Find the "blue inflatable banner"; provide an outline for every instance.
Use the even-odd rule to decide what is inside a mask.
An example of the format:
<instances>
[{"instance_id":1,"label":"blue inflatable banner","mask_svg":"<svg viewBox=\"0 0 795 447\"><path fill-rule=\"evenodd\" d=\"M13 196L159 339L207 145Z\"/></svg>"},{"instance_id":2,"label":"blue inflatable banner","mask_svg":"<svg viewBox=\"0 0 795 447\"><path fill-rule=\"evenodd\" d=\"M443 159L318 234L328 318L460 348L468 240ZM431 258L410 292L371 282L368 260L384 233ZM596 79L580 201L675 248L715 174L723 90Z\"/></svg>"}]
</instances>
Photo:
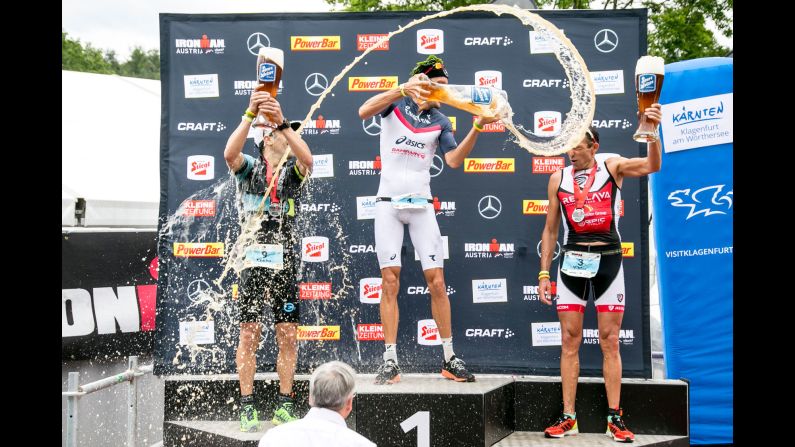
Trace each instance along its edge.
<instances>
[{"instance_id":1,"label":"blue inflatable banner","mask_svg":"<svg viewBox=\"0 0 795 447\"><path fill-rule=\"evenodd\" d=\"M668 378L684 378L690 380L690 437L692 445L733 443L733 76L733 58L705 58L666 65L664 83L660 100L663 105L661 132L663 143L663 161L661 171L651 176L653 218L658 259L659 286L663 331L665 360Z\"/></svg>"}]
</instances>

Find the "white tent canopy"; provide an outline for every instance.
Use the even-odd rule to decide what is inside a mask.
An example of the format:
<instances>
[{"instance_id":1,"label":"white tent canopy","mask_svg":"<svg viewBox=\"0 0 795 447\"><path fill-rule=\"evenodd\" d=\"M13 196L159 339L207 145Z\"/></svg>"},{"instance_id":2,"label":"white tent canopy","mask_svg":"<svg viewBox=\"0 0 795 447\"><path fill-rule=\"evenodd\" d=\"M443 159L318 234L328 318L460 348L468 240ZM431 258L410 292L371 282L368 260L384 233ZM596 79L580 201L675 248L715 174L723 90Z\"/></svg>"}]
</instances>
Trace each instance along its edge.
<instances>
[{"instance_id":1,"label":"white tent canopy","mask_svg":"<svg viewBox=\"0 0 795 447\"><path fill-rule=\"evenodd\" d=\"M86 206L84 225L89 226L156 226L158 213L160 191L159 172L160 122L161 103L160 96L160 81L62 70L62 226L76 225L75 213L76 198L85 198Z\"/></svg>"}]
</instances>

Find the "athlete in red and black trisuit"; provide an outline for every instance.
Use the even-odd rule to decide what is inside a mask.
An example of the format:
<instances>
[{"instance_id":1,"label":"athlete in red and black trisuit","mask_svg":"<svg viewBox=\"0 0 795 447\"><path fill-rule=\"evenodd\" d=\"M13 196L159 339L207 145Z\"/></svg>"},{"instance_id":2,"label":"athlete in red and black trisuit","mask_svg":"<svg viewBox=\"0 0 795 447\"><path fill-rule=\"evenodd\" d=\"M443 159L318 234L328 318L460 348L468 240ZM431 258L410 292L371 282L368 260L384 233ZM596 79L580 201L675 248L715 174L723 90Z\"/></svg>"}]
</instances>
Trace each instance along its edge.
<instances>
[{"instance_id":1,"label":"athlete in red and black trisuit","mask_svg":"<svg viewBox=\"0 0 795 447\"><path fill-rule=\"evenodd\" d=\"M441 373L444 377L457 381L474 381L475 377L467 371L465 363L453 353L450 304L443 275L443 243L435 216L430 188L430 170L437 147L442 151L446 163L453 168L459 167L472 150L483 125L497 119L479 117L472 129L458 145L455 140L450 120L438 110L439 102L425 100L429 94L430 82L419 80L419 74L424 74L433 82L448 84L448 74L441 59L431 56L418 63L412 71L409 81L396 88L371 97L359 109L360 118L365 119L381 113L380 155L382 164L380 184L376 198L375 237L377 255L382 276L382 290L380 306L385 342L384 364L380 366L375 383L380 384L397 382L401 379L396 350L399 311L397 301L401 263L401 250L406 224L413 245L420 259L431 296L431 310L442 340L444 359Z\"/></svg>"},{"instance_id":2,"label":"athlete in red and black trisuit","mask_svg":"<svg viewBox=\"0 0 795 447\"><path fill-rule=\"evenodd\" d=\"M614 154L595 154L599 148L599 133L591 126L581 142L567 153L571 165L552 174L548 186L549 209L543 231L539 280L539 296L543 304L552 305L549 270L551 266L562 214L564 217L564 243L559 262L556 306L561 325L562 340L561 371L563 395L563 413L554 424L545 430L546 437L559 438L578 433L575 406L576 390L579 374L579 348L582 340L584 311L588 298L592 295L597 311L599 340L603 355L603 372L608 403L607 435L620 442L632 442L635 436L626 427L621 417L620 394L622 370L618 338L627 298L625 294L621 242L618 227L621 187L624 178L644 176L659 170L661 166L660 141L648 143L648 156L628 159ZM650 121L657 123L662 119L660 104L654 104L644 112Z\"/></svg>"}]
</instances>

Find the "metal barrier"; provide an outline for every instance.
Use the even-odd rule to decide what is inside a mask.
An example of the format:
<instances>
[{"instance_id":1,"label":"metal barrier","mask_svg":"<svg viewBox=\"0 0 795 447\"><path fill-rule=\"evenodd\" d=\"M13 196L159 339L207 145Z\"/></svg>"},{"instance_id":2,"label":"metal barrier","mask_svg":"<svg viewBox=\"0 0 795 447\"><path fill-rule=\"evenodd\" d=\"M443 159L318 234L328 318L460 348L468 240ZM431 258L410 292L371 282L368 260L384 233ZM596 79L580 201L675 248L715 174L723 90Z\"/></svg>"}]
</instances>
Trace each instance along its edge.
<instances>
[{"instance_id":1,"label":"metal barrier","mask_svg":"<svg viewBox=\"0 0 795 447\"><path fill-rule=\"evenodd\" d=\"M134 447L137 422L137 387L136 378L153 372L153 365L138 366L138 356L129 356L128 361L128 369L122 373L79 386L79 372L69 372L67 390L61 394L67 398L66 447L77 447L78 417L78 399L82 396L123 383L128 381L127 394L127 447ZM163 446L162 441L151 447Z\"/></svg>"}]
</instances>

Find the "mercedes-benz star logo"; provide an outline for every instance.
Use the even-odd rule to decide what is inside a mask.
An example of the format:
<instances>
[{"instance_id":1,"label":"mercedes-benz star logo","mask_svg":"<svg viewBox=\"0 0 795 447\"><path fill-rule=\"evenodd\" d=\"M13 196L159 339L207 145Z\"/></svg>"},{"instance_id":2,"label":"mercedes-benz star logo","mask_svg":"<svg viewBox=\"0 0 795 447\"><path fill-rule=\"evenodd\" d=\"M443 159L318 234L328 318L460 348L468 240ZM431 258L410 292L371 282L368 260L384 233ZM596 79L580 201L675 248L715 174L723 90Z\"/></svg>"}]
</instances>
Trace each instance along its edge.
<instances>
[{"instance_id":1,"label":"mercedes-benz star logo","mask_svg":"<svg viewBox=\"0 0 795 447\"><path fill-rule=\"evenodd\" d=\"M270 47L270 39L265 33L255 32L248 37L247 42L247 46L250 53L254 55L258 55L260 47Z\"/></svg>"},{"instance_id":2,"label":"mercedes-benz star logo","mask_svg":"<svg viewBox=\"0 0 795 447\"><path fill-rule=\"evenodd\" d=\"M435 154L430 168L430 176L435 177L441 174L444 168L444 161L439 155Z\"/></svg>"},{"instance_id":3,"label":"mercedes-benz star logo","mask_svg":"<svg viewBox=\"0 0 795 447\"><path fill-rule=\"evenodd\" d=\"M495 196L491 195L487 195L482 197L478 203L478 210L481 216L487 219L493 219L499 216L501 212L502 205L500 199Z\"/></svg>"},{"instance_id":4,"label":"mercedes-benz star logo","mask_svg":"<svg viewBox=\"0 0 795 447\"><path fill-rule=\"evenodd\" d=\"M559 257L561 248L559 242L556 241L556 245L553 257L553 260L555 260ZM542 242L540 240L537 245L537 253L540 259L541 255L541 246Z\"/></svg>"},{"instance_id":5,"label":"mercedes-benz star logo","mask_svg":"<svg viewBox=\"0 0 795 447\"><path fill-rule=\"evenodd\" d=\"M308 75L305 81L305 88L308 93L313 96L319 96L325 91L328 86L328 81L326 77L321 73L312 73Z\"/></svg>"},{"instance_id":6,"label":"mercedes-benz star logo","mask_svg":"<svg viewBox=\"0 0 795 447\"><path fill-rule=\"evenodd\" d=\"M188 284L187 289L187 294L190 300L194 302L199 300L206 294L210 293L212 289L209 283L202 279L197 279Z\"/></svg>"},{"instance_id":7,"label":"mercedes-benz star logo","mask_svg":"<svg viewBox=\"0 0 795 447\"><path fill-rule=\"evenodd\" d=\"M603 53L609 53L613 51L617 47L618 43L618 36L613 30L609 29L603 29L598 31L595 35L594 39L594 43L597 50Z\"/></svg>"},{"instance_id":8,"label":"mercedes-benz star logo","mask_svg":"<svg viewBox=\"0 0 795 447\"><path fill-rule=\"evenodd\" d=\"M379 135L381 133L381 129L380 114L377 114L372 117L362 121L362 125L364 130L368 135L375 136Z\"/></svg>"}]
</instances>

